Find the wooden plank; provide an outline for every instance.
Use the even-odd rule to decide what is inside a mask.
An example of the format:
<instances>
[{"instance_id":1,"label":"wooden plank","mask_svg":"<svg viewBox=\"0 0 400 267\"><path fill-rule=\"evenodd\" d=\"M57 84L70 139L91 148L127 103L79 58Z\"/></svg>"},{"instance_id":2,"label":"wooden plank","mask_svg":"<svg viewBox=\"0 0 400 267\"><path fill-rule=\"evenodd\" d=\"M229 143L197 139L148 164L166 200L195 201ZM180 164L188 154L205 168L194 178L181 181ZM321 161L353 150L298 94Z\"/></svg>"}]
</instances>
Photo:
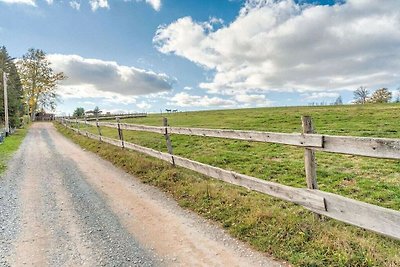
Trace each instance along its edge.
<instances>
[{"instance_id":1,"label":"wooden plank","mask_svg":"<svg viewBox=\"0 0 400 267\"><path fill-rule=\"evenodd\" d=\"M132 124L120 123L120 125L121 129L128 130L137 131L156 132L154 133L164 134L165 130L165 127L150 126L144 125L136 125ZM117 123L103 122L99 122L99 125L106 127L113 128L117 128L118 130L118 125Z\"/></svg>"},{"instance_id":2,"label":"wooden plank","mask_svg":"<svg viewBox=\"0 0 400 267\"><path fill-rule=\"evenodd\" d=\"M116 128L117 130L118 126L116 123L108 122L99 122L99 125L102 126L112 128Z\"/></svg>"},{"instance_id":3,"label":"wooden plank","mask_svg":"<svg viewBox=\"0 0 400 267\"><path fill-rule=\"evenodd\" d=\"M315 150L329 152L344 154L365 156L369 157L393 159L400 159L400 139L359 137L347 136L336 136L312 134L282 133L275 133L251 131L227 130L192 128L168 127L169 133L187 135L192 135L210 137L214 137L243 140L284 144L312 148ZM121 127L126 130L145 131L164 134L164 127L129 124L121 124ZM112 123L101 122L100 124L103 126L116 128L118 126ZM88 124L95 126L92 122L88 122ZM71 120L65 120L68 122L74 122Z\"/></svg>"},{"instance_id":4,"label":"wooden plank","mask_svg":"<svg viewBox=\"0 0 400 267\"><path fill-rule=\"evenodd\" d=\"M190 135L209 137L227 138L229 139L244 140L262 142L275 143L299 146L304 147L323 147L323 140L322 135L309 134L287 133L264 132L254 131L247 131L237 130L196 128L169 127L168 129L169 133L177 134Z\"/></svg>"},{"instance_id":5,"label":"wooden plank","mask_svg":"<svg viewBox=\"0 0 400 267\"><path fill-rule=\"evenodd\" d=\"M315 148L315 150L345 154L356 155L379 158L394 159L400 159L400 139L378 138L361 137L333 136L324 136L324 148Z\"/></svg>"},{"instance_id":6,"label":"wooden plank","mask_svg":"<svg viewBox=\"0 0 400 267\"><path fill-rule=\"evenodd\" d=\"M99 116L97 117L100 121L101 120L115 119L115 117L126 118L134 118L147 117L147 113L138 113L136 114L116 114L112 116ZM88 120L96 120L96 117L88 117Z\"/></svg>"},{"instance_id":7,"label":"wooden plank","mask_svg":"<svg viewBox=\"0 0 400 267\"><path fill-rule=\"evenodd\" d=\"M264 193L301 205L318 210L325 210L324 199L313 195L308 194L308 189L295 188L259 179L208 165L177 156L172 156L169 154L127 142L125 144L125 148L131 149L163 160L171 163L175 162L176 165L190 169L214 178L253 190ZM121 146L119 140L106 137L103 137L103 141L117 146ZM98 136L92 134L91 137L97 140Z\"/></svg>"},{"instance_id":8,"label":"wooden plank","mask_svg":"<svg viewBox=\"0 0 400 267\"><path fill-rule=\"evenodd\" d=\"M165 132L165 127L150 126L144 125L138 125L122 123L121 124L122 129L128 130L141 131L153 132L155 133L164 134Z\"/></svg>"},{"instance_id":9,"label":"wooden plank","mask_svg":"<svg viewBox=\"0 0 400 267\"><path fill-rule=\"evenodd\" d=\"M178 156L174 156L174 160L176 165L192 170L225 182L240 186L285 200L304 206L311 207L316 210L325 210L325 206L324 199L320 197L315 197L315 195L309 194L309 189L296 188L280 184L259 179L249 176L222 169L184 158Z\"/></svg>"},{"instance_id":10,"label":"wooden plank","mask_svg":"<svg viewBox=\"0 0 400 267\"><path fill-rule=\"evenodd\" d=\"M355 200L334 194L317 190L296 188L279 184L262 180L256 178L211 166L184 158L178 156L174 156L161 152L130 143L125 143L125 147L172 163L172 157L173 157L176 165L183 167L226 182L240 186L301 205L310 210L319 214L369 230L400 240L400 212ZM120 146L119 140L105 137L105 142L118 146ZM100 137L89 133L88 136L94 139ZM68 127L72 130L77 132L77 128Z\"/></svg>"},{"instance_id":11,"label":"wooden plank","mask_svg":"<svg viewBox=\"0 0 400 267\"><path fill-rule=\"evenodd\" d=\"M116 146L121 147L121 142L118 140L111 138L103 136L102 137L102 141Z\"/></svg>"},{"instance_id":12,"label":"wooden plank","mask_svg":"<svg viewBox=\"0 0 400 267\"><path fill-rule=\"evenodd\" d=\"M310 193L325 199L326 207L326 211L318 210L306 207L311 210L318 213L356 226L369 230L400 240L400 212L398 211L385 208L359 201L323 191L313 190Z\"/></svg>"},{"instance_id":13,"label":"wooden plank","mask_svg":"<svg viewBox=\"0 0 400 267\"><path fill-rule=\"evenodd\" d=\"M173 156L169 155L171 154L164 153L159 151L144 147L131 143L126 142L125 144L125 148L134 150L148 155L168 162L172 164L173 164Z\"/></svg>"}]
</instances>

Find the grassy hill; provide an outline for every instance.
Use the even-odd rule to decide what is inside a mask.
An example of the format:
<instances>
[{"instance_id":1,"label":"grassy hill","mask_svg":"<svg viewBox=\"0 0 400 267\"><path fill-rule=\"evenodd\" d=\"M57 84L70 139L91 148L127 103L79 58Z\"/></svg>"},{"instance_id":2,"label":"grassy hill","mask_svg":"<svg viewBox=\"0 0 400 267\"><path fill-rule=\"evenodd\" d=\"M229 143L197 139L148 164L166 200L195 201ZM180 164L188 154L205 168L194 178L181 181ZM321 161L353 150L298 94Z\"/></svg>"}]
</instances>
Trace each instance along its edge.
<instances>
[{"instance_id":1,"label":"grassy hill","mask_svg":"<svg viewBox=\"0 0 400 267\"><path fill-rule=\"evenodd\" d=\"M73 138L92 151L96 151L120 166L142 178L146 182L162 187L173 195L182 206L192 209L206 217L218 222L233 235L274 256L300 266L400 266L400 242L383 237L370 232L329 219L322 222L314 221L312 214L301 207L260 194L242 189L209 179L201 175L179 168L172 168L166 164L135 153L117 150L109 146L75 136ZM400 104L388 104L386 105L358 105L346 106L266 108L193 112L165 114L171 126L181 126L272 131L277 132L301 132L301 115L309 115L313 117L316 132L325 134L400 138ZM205 163L263 179L297 187L306 187L305 181L303 149L283 145L200 137L172 135L171 138L175 154ZM318 169L317 173L319 189L400 211L400 165L398 160L387 160L320 152L317 152ZM162 135L140 132L132 132L124 131L124 137L128 141L166 152L165 140ZM152 125L162 125L162 118L159 113L146 118L126 119L125 122ZM104 135L117 138L117 130L102 128ZM97 133L95 127L86 127L90 132ZM115 157L112 153L118 153L120 157Z\"/></svg>"}]
</instances>

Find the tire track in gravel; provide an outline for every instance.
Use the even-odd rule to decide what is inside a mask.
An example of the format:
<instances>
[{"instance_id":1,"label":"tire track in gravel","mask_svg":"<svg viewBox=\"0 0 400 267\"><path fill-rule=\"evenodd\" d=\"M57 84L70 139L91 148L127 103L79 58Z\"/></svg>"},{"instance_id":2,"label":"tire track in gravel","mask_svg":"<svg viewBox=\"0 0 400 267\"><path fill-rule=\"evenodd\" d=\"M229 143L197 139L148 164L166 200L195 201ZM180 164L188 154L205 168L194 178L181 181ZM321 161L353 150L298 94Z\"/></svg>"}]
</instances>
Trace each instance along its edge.
<instances>
[{"instance_id":1,"label":"tire track in gravel","mask_svg":"<svg viewBox=\"0 0 400 267\"><path fill-rule=\"evenodd\" d=\"M52 140L57 140L56 145L61 154L66 158L71 158L86 178L90 185L102 194L109 207L117 214L125 228L139 240L142 245L152 248L161 256L167 265L180 266L286 266L282 264L250 249L242 243L230 237L219 228L211 224L193 213L182 210L175 202L156 189L143 184L135 178L116 168L109 162L103 160L91 153L82 151L82 149L65 138L60 138L60 134L50 127L48 131Z\"/></svg>"},{"instance_id":2,"label":"tire track in gravel","mask_svg":"<svg viewBox=\"0 0 400 267\"><path fill-rule=\"evenodd\" d=\"M140 266L155 266L157 261L153 254L141 248L139 244L120 224L117 217L112 213L99 195L86 183L83 175L77 170L73 162L63 157L56 151L46 128L39 123L32 126L26 138L11 163L9 170L1 181L6 186L0 189L0 196L13 193L15 201L14 205L0 207L2 214L12 214L12 216L0 216L6 223L6 229L16 229L12 231L0 231L0 238L10 235L5 242L0 243L1 266Z\"/></svg>"},{"instance_id":3,"label":"tire track in gravel","mask_svg":"<svg viewBox=\"0 0 400 267\"><path fill-rule=\"evenodd\" d=\"M57 132L51 123L34 123L25 140L11 162L9 169L0 180L0 266L168 266L287 266L250 249L244 244L230 237L222 230L191 212L183 210L171 199L157 189L143 184L137 179L117 168L92 153L86 152Z\"/></svg>"},{"instance_id":4,"label":"tire track in gravel","mask_svg":"<svg viewBox=\"0 0 400 267\"><path fill-rule=\"evenodd\" d=\"M43 200L40 189L41 185L40 180L41 176L40 167L35 165L34 161L30 160L35 156L33 149L25 149L24 158L28 159L22 167L22 175L23 179L19 187L20 207L21 221L20 219L21 230L15 243L15 251L10 260L13 266L25 264L28 263L37 266L44 266L47 262L45 252L45 250L49 248L49 236L50 234L47 228L43 227ZM38 141L35 151L42 152L43 148L43 144ZM33 136L29 137L28 142L32 140L37 140L39 136L37 132L33 132ZM42 155L40 152L38 155Z\"/></svg>"},{"instance_id":5,"label":"tire track in gravel","mask_svg":"<svg viewBox=\"0 0 400 267\"><path fill-rule=\"evenodd\" d=\"M18 188L23 176L21 167L24 163L23 152L26 142L24 142L9 163L9 168L4 175L0 176L0 266L10 266L8 256L10 255L14 248L13 244L20 229L20 215L18 211L18 206L19 192Z\"/></svg>"}]
</instances>

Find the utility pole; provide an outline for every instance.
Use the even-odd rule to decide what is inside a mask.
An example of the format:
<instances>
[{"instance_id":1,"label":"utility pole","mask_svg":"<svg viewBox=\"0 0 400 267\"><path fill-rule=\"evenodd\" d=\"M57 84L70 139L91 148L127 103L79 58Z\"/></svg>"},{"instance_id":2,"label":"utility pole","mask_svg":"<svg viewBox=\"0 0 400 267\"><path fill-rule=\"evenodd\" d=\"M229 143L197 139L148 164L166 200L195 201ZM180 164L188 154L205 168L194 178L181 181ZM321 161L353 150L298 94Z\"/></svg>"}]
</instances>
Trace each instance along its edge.
<instances>
[{"instance_id":1,"label":"utility pole","mask_svg":"<svg viewBox=\"0 0 400 267\"><path fill-rule=\"evenodd\" d=\"M5 121L5 128L6 136L8 136L10 131L9 126L9 121L8 106L8 102L7 85L7 74L4 70L3 72L3 79L4 97L4 103Z\"/></svg>"}]
</instances>

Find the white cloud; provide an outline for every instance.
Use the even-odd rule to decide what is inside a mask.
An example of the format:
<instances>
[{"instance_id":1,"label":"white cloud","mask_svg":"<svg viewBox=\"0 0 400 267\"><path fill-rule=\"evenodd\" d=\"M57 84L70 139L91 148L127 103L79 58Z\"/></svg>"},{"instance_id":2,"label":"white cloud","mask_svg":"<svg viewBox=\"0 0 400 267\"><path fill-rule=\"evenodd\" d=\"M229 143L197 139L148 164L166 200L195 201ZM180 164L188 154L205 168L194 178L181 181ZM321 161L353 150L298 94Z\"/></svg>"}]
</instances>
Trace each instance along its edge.
<instances>
[{"instance_id":1,"label":"white cloud","mask_svg":"<svg viewBox=\"0 0 400 267\"><path fill-rule=\"evenodd\" d=\"M80 9L81 4L79 2L75 1L70 1L69 3L71 7L71 8L75 9L79 11Z\"/></svg>"},{"instance_id":2,"label":"white cloud","mask_svg":"<svg viewBox=\"0 0 400 267\"><path fill-rule=\"evenodd\" d=\"M265 95L249 94L239 94L234 96L235 100L245 106L262 106L262 107L266 106L270 106L274 103L272 101L267 99Z\"/></svg>"},{"instance_id":3,"label":"white cloud","mask_svg":"<svg viewBox=\"0 0 400 267\"><path fill-rule=\"evenodd\" d=\"M86 105L94 106L97 104L95 102L87 101L81 101L83 102L78 102L78 103Z\"/></svg>"},{"instance_id":4,"label":"white cloud","mask_svg":"<svg viewBox=\"0 0 400 267\"><path fill-rule=\"evenodd\" d=\"M155 11L159 11L161 10L162 2L161 0L136 0L136 2L140 2L144 1L152 7ZM134 0L125 0L123 1L128 2L132 1Z\"/></svg>"},{"instance_id":5,"label":"white cloud","mask_svg":"<svg viewBox=\"0 0 400 267\"><path fill-rule=\"evenodd\" d=\"M214 30L208 25L212 22L196 22L190 17L181 18L169 25L160 26L153 40L158 50L163 53L171 53L185 58L208 69L216 71L212 81L201 83L199 86L212 92L233 94L247 92L257 89L263 91L291 91L306 92L353 90L361 85L372 87L392 86L400 82L398 71L400 67L400 5L398 0L377 1L373 0L351 0L331 6L324 5L298 4L291 0L248 0L235 20L230 24Z\"/></svg>"},{"instance_id":6,"label":"white cloud","mask_svg":"<svg viewBox=\"0 0 400 267\"><path fill-rule=\"evenodd\" d=\"M161 7L161 0L146 0L146 3L150 4L153 8L154 10L159 11L160 11Z\"/></svg>"},{"instance_id":7,"label":"white cloud","mask_svg":"<svg viewBox=\"0 0 400 267\"><path fill-rule=\"evenodd\" d=\"M89 3L93 12L100 8L110 9L108 8L110 8L108 2L108 0L89 0Z\"/></svg>"},{"instance_id":8,"label":"white cloud","mask_svg":"<svg viewBox=\"0 0 400 267\"><path fill-rule=\"evenodd\" d=\"M137 107L143 110L147 110L151 108L152 106L152 105L144 101L140 101L142 102L136 104Z\"/></svg>"},{"instance_id":9,"label":"white cloud","mask_svg":"<svg viewBox=\"0 0 400 267\"><path fill-rule=\"evenodd\" d=\"M185 90L189 91L193 89L193 88L189 86L186 86L182 89Z\"/></svg>"},{"instance_id":10,"label":"white cloud","mask_svg":"<svg viewBox=\"0 0 400 267\"><path fill-rule=\"evenodd\" d=\"M181 107L221 107L219 108L228 107L232 107L236 105L237 104L235 101L221 98L217 97L201 96L194 95L190 95L185 92L182 92L177 94L171 98L171 102L167 103L170 105L173 105Z\"/></svg>"},{"instance_id":11,"label":"white cloud","mask_svg":"<svg viewBox=\"0 0 400 267\"><path fill-rule=\"evenodd\" d=\"M93 99L89 102L102 102L102 103L126 105L136 103L136 96L125 95L115 92L107 92L101 91L91 84L81 84L77 85L62 85L58 86L57 92L61 97L61 98L65 100L72 99Z\"/></svg>"},{"instance_id":12,"label":"white cloud","mask_svg":"<svg viewBox=\"0 0 400 267\"><path fill-rule=\"evenodd\" d=\"M305 99L313 100L314 99L318 99L333 98L337 98L339 95L339 93L331 92L314 92L310 94L304 94Z\"/></svg>"},{"instance_id":13,"label":"white cloud","mask_svg":"<svg viewBox=\"0 0 400 267\"><path fill-rule=\"evenodd\" d=\"M47 56L54 70L58 72L64 72L68 78L63 82L61 87L65 97L73 98L94 97L105 97L111 102L116 102L121 101L124 103L135 102L135 96L142 95L155 94L171 90L171 83L170 78L166 75L153 72L132 67L119 65L115 62L99 60L100 59L86 59L76 55L67 55L53 54Z\"/></svg>"},{"instance_id":14,"label":"white cloud","mask_svg":"<svg viewBox=\"0 0 400 267\"><path fill-rule=\"evenodd\" d=\"M45 1L49 4L47 5L52 5L53 4L53 0L47 0Z\"/></svg>"},{"instance_id":15,"label":"white cloud","mask_svg":"<svg viewBox=\"0 0 400 267\"><path fill-rule=\"evenodd\" d=\"M36 6L36 4L34 0L0 0L0 2L2 2L8 4L21 4L25 5Z\"/></svg>"}]
</instances>

